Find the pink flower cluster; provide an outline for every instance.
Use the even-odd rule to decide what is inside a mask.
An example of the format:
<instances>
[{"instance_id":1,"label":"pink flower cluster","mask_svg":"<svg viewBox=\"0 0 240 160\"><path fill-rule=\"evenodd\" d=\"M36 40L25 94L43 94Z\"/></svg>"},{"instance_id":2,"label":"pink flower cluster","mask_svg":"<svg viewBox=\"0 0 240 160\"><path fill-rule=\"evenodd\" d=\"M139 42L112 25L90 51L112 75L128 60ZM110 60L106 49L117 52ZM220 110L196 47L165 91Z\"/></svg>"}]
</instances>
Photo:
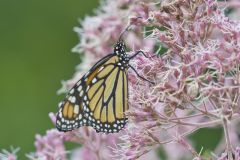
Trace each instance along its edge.
<instances>
[{"instance_id":1,"label":"pink flower cluster","mask_svg":"<svg viewBox=\"0 0 240 160\"><path fill-rule=\"evenodd\" d=\"M236 0L225 2L219 2L215 0L164 0L160 1L148 0L103 0L95 16L87 17L81 22L82 26L74 29L78 34L81 42L72 50L83 55L83 62L79 65L78 70L73 78L63 83L64 87L61 91L65 92L74 85L79 78L99 59L112 52L113 46L117 41L121 32L131 23L131 29L123 38L130 51L128 54L133 54L140 49L153 58L149 58L139 55L129 62L135 67L140 75L154 82L154 85L142 80L130 68L128 73L129 87L129 103L130 109L126 113L129 121L125 129L117 134L105 134L97 133L90 127L84 127L68 133L60 133L55 129L48 130L45 136L36 135L36 153L27 155L32 159L40 159L53 160L57 159L90 160L100 160L118 159L122 160L143 159L159 159L155 153L159 146L164 149L167 159L175 160L186 159L202 160L206 159L227 160L240 160L239 116L240 111L240 21L236 18L239 13L240 2ZM224 135L215 150L211 152L211 156L206 156L200 151L196 151L188 136L201 128L218 127L223 127ZM83 145L73 150L67 150L63 143L70 142ZM234 11L228 14L224 13L227 7L233 7ZM55 123L55 114L50 114L51 119Z\"/></svg>"},{"instance_id":2,"label":"pink flower cluster","mask_svg":"<svg viewBox=\"0 0 240 160\"><path fill-rule=\"evenodd\" d=\"M130 69L128 75L129 83L129 101L130 109L126 113L129 118L129 122L125 129L118 134L105 135L96 133L89 128L85 127L73 133L82 138L86 134L83 130L88 130L90 137L86 138L81 143L76 136L74 141L84 144L80 153L92 159L110 159L134 159L141 158L149 152L157 158L154 151L161 145L167 154L167 158L172 160L193 158L198 159L204 159L200 151L195 150L187 136L201 128L222 126L224 130L224 136L216 150L211 152L214 159L236 159L239 148L234 149L240 142L236 129L238 122L240 102L239 98L240 86L240 22L229 18L224 12L224 8L228 3L222 3L212 0L176 0L172 1L164 0L160 2L151 1L121 0L114 1L106 0L96 12L96 16L86 18L82 23L82 27L74 29L79 35L81 42L72 50L84 54L84 65L80 65L79 70L74 78L66 82L66 86L71 87L84 72L100 58L112 52L112 47L118 39L121 32L131 23L131 30L123 37L130 51L129 55L141 49L148 55L159 55L152 58L146 58L140 55L131 61L131 65L135 67L139 74L156 83L154 85L142 80ZM108 158L102 156L108 154ZM174 149L175 154L171 154Z\"/></svg>"}]
</instances>

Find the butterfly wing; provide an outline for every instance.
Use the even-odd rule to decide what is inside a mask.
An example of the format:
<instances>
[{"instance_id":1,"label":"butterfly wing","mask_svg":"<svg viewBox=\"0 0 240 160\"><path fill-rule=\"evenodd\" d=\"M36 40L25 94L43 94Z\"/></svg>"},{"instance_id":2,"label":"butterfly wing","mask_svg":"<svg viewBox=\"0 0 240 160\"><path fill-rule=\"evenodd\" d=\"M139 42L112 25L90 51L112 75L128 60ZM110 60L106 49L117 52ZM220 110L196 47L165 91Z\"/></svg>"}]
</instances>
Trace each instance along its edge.
<instances>
[{"instance_id":1,"label":"butterfly wing","mask_svg":"<svg viewBox=\"0 0 240 160\"><path fill-rule=\"evenodd\" d=\"M83 115L83 98L82 98L85 93L86 88L87 88L85 80L89 79L94 77L92 76L96 73L96 69L103 64L109 59L112 57L112 53L99 61L91 68L89 72L78 81L69 92L63 101L59 103L59 110L56 117L56 126L59 131L64 131L64 132L73 130L87 124L87 120Z\"/></svg>"},{"instance_id":2,"label":"butterfly wing","mask_svg":"<svg viewBox=\"0 0 240 160\"><path fill-rule=\"evenodd\" d=\"M125 111L128 110L128 90L127 77L126 70L121 68L117 66L118 56L114 56L108 60L105 64L101 66L96 74L95 74L93 79L90 78L87 82L88 87L84 95L83 100L83 105L84 115L88 120L87 125L92 126L98 132L102 132L109 133L118 132L126 125L127 119L124 114Z\"/></svg>"},{"instance_id":3,"label":"butterfly wing","mask_svg":"<svg viewBox=\"0 0 240 160\"><path fill-rule=\"evenodd\" d=\"M85 76L70 90L69 94L61 104L60 109L57 115L57 128L61 131L69 131L80 127L84 125L91 126L96 129L97 132L101 132L110 133L117 132L123 128L127 121L127 119L124 114L125 111L128 110L128 86L126 69L121 69L117 64L118 60L118 56L110 54L95 64Z\"/></svg>"}]
</instances>

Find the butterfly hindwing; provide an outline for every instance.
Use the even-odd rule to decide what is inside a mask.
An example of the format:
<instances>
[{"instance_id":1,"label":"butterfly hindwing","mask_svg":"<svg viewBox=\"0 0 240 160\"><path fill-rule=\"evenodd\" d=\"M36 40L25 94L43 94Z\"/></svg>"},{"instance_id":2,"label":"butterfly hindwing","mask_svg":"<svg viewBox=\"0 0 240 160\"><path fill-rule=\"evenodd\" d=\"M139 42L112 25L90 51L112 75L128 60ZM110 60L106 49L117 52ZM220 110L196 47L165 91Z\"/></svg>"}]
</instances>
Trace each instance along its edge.
<instances>
[{"instance_id":1,"label":"butterfly hindwing","mask_svg":"<svg viewBox=\"0 0 240 160\"><path fill-rule=\"evenodd\" d=\"M78 90L81 84L79 85L77 85L72 88L69 93L66 97L59 105L60 108L58 112L57 117L56 127L61 131L70 131L74 129L78 128L84 125L84 121L86 124L86 120L83 116L82 98L79 96L81 91L83 90Z\"/></svg>"},{"instance_id":2,"label":"butterfly hindwing","mask_svg":"<svg viewBox=\"0 0 240 160\"><path fill-rule=\"evenodd\" d=\"M58 130L63 131L70 131L80 127L84 125L87 125L88 119L84 118L83 107L83 98L86 93L87 85L87 80L94 77L92 76L96 73L96 69L100 66L112 56L110 54L99 61L91 68L89 72L82 77L72 88L67 95L63 101L59 103L59 110L57 114L56 126Z\"/></svg>"}]
</instances>

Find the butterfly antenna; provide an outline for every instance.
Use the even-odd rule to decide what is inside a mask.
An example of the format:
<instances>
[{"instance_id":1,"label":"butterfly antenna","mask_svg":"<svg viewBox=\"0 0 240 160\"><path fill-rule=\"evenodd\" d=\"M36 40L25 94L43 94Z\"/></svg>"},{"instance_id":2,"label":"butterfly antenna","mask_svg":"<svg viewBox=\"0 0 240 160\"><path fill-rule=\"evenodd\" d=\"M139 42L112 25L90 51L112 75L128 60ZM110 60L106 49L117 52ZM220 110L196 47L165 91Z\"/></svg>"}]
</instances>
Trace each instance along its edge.
<instances>
[{"instance_id":1,"label":"butterfly antenna","mask_svg":"<svg viewBox=\"0 0 240 160\"><path fill-rule=\"evenodd\" d=\"M128 29L132 26L130 25L132 24L128 25L120 35L119 37L119 41L121 41L124 34L125 33L128 31L130 30Z\"/></svg>"},{"instance_id":2,"label":"butterfly antenna","mask_svg":"<svg viewBox=\"0 0 240 160\"><path fill-rule=\"evenodd\" d=\"M129 31L129 30L132 25L133 24L129 24L122 32L119 37L119 41L121 41L124 34L125 33L128 31ZM137 17L136 19L143 18L141 17Z\"/></svg>"}]
</instances>

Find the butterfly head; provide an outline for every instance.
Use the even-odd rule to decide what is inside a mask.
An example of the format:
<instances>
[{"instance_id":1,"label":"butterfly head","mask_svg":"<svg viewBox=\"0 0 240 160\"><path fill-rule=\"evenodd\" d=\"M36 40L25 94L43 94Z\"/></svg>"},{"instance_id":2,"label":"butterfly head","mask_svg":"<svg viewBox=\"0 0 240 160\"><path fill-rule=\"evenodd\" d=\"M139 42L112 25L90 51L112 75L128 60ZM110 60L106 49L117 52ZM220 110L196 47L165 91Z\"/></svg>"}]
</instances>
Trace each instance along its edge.
<instances>
[{"instance_id":1,"label":"butterfly head","mask_svg":"<svg viewBox=\"0 0 240 160\"><path fill-rule=\"evenodd\" d=\"M118 55L125 54L126 50L126 46L124 42L121 40L119 40L115 46L114 49L114 53Z\"/></svg>"}]
</instances>

